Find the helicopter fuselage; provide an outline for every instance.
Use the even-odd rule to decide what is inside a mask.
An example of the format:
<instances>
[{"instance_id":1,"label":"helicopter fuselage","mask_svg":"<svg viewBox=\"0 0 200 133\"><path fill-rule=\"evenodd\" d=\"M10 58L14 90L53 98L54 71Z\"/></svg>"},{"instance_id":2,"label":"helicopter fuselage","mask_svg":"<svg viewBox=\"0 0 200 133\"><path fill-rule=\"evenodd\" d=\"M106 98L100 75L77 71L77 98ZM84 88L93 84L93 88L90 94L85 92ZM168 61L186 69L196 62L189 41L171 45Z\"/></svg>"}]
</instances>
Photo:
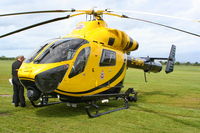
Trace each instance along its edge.
<instances>
[{"instance_id":1,"label":"helicopter fuselage","mask_svg":"<svg viewBox=\"0 0 200 133\"><path fill-rule=\"evenodd\" d=\"M63 96L78 97L92 95L102 93L119 93L121 88L123 87L123 80L125 76L127 67L127 52L138 49L138 43L131 38L125 33L121 31L115 29L107 28L106 23L102 20L96 20L94 21L82 22L78 24L75 30L70 34L62 38L53 41L46 44L37 51L29 58L24 62L19 70L18 74L19 78L24 86L29 90L37 90L37 92L48 93L54 92Z\"/></svg>"}]
</instances>

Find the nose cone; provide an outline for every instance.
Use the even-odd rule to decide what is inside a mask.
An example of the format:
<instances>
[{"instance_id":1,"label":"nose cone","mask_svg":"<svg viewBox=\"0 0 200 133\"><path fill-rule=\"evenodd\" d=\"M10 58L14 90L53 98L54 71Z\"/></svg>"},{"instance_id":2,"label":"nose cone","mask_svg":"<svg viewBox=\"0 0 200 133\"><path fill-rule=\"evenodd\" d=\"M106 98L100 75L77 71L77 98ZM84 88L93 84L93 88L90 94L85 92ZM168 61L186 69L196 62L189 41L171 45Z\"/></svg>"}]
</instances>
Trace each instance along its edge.
<instances>
[{"instance_id":1,"label":"nose cone","mask_svg":"<svg viewBox=\"0 0 200 133\"><path fill-rule=\"evenodd\" d=\"M37 75L36 75L35 79L35 83L37 87L38 87L41 92L46 93L50 93L55 90L58 86L59 84L62 80L68 68L68 65L61 65L63 66L59 66L52 69L50 69L41 73Z\"/></svg>"}]
</instances>

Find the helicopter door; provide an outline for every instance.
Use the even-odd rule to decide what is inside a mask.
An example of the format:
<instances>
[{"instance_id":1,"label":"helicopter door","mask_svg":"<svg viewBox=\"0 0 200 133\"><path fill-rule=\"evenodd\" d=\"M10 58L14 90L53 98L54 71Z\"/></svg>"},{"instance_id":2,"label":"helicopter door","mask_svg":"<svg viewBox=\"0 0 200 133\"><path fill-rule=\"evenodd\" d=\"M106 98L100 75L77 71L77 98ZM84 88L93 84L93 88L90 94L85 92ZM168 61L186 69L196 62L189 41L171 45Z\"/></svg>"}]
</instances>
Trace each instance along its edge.
<instances>
[{"instance_id":1,"label":"helicopter door","mask_svg":"<svg viewBox=\"0 0 200 133\"><path fill-rule=\"evenodd\" d=\"M103 49L102 52L99 64L99 70L100 70L99 74L98 85L104 85L108 87L112 87L111 86L110 84L113 82L111 82L111 78L113 78L117 71L118 71L116 63L117 63L116 60L116 52L108 49Z\"/></svg>"},{"instance_id":2,"label":"helicopter door","mask_svg":"<svg viewBox=\"0 0 200 133\"><path fill-rule=\"evenodd\" d=\"M86 66L87 62L90 52L90 47L85 47L87 48L83 48L78 55L76 60L73 66L72 65L72 69L69 75L69 78L71 78L83 72L84 72L84 70Z\"/></svg>"},{"instance_id":3,"label":"helicopter door","mask_svg":"<svg viewBox=\"0 0 200 133\"><path fill-rule=\"evenodd\" d=\"M62 85L66 86L67 90L65 91L70 92L78 92L76 93L87 91L94 87L95 79L96 81L94 74L93 67L94 65L92 61L94 57L92 55L92 48L90 47L86 47L82 49L81 49L76 58L73 64L72 65L71 69L70 69L68 77L65 79L65 83Z\"/></svg>"}]
</instances>

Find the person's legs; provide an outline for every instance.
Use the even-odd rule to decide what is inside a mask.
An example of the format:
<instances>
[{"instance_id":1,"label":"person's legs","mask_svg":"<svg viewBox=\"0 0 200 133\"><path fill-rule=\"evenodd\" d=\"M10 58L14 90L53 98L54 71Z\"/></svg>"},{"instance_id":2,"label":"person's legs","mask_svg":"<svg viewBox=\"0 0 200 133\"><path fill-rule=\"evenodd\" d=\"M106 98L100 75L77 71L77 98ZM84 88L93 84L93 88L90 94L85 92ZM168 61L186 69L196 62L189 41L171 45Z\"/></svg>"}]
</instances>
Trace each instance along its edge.
<instances>
[{"instance_id":1,"label":"person's legs","mask_svg":"<svg viewBox=\"0 0 200 133\"><path fill-rule=\"evenodd\" d=\"M24 88L21 84L19 87L19 93L20 105L21 107L25 107L26 106L24 94Z\"/></svg>"},{"instance_id":2,"label":"person's legs","mask_svg":"<svg viewBox=\"0 0 200 133\"><path fill-rule=\"evenodd\" d=\"M13 86L13 91L12 100L12 104L16 103L14 101L14 84Z\"/></svg>"},{"instance_id":3,"label":"person's legs","mask_svg":"<svg viewBox=\"0 0 200 133\"><path fill-rule=\"evenodd\" d=\"M14 91L13 98L15 106L15 107L19 106L19 92L18 85L14 80L13 85L13 89Z\"/></svg>"}]
</instances>

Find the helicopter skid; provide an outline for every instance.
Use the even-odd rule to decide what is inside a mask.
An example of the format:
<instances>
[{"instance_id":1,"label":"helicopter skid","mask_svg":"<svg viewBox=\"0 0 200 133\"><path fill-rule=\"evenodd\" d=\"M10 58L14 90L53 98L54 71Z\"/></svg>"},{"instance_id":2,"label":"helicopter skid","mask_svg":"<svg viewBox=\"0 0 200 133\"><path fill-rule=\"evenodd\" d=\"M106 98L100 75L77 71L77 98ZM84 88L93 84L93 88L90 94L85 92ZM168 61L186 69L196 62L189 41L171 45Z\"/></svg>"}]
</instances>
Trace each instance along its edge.
<instances>
[{"instance_id":1,"label":"helicopter skid","mask_svg":"<svg viewBox=\"0 0 200 133\"><path fill-rule=\"evenodd\" d=\"M36 107L42 107L46 106L53 105L61 103L64 103L62 102L55 102L49 103L45 103L39 102L41 103L37 104L33 101L30 101L33 106Z\"/></svg>"},{"instance_id":2,"label":"helicopter skid","mask_svg":"<svg viewBox=\"0 0 200 133\"><path fill-rule=\"evenodd\" d=\"M87 115L91 118L94 118L106 114L117 111L130 108L129 107L128 102L136 102L137 100L137 92L135 92L133 88L129 88L125 93L105 94L100 94L85 96L81 97L81 100L85 101L88 104L85 107ZM102 101L106 99L107 100L111 98L115 98L113 99L118 100L123 99L124 101L124 106L120 108L115 109L100 113L99 112L99 106L97 105L96 104L97 101ZM35 107L41 107L46 106L53 105L61 103L66 103L66 101L55 102L49 103L48 99L51 98L56 98L54 97L50 97L46 95L42 95L39 103L38 104L35 102L30 100L31 104ZM96 111L93 115L93 113L91 113L90 109L91 109L94 108L96 109ZM132 95L134 96L131 96Z\"/></svg>"},{"instance_id":3,"label":"helicopter skid","mask_svg":"<svg viewBox=\"0 0 200 133\"><path fill-rule=\"evenodd\" d=\"M49 103L49 98L57 98L57 96L53 95L55 96L51 96L44 94L43 94L40 99L40 102L38 103L35 102L30 100L31 104L35 107L41 107L46 106L53 105L61 103L64 103L62 101L58 102L53 102Z\"/></svg>"},{"instance_id":4,"label":"helicopter skid","mask_svg":"<svg viewBox=\"0 0 200 133\"><path fill-rule=\"evenodd\" d=\"M116 97L116 99L123 99L124 101L124 106L120 108L118 108L111 110L105 112L99 113L99 106L94 103L97 101L93 102L89 102L89 105L85 107L86 111L86 112L90 118L94 118L97 117L113 112L125 109L128 109L129 107L128 103L129 101L132 102L134 101L135 103L137 100L137 92L134 91L133 88L129 88L125 93L113 94L102 94L94 95L100 99L104 98L107 97L105 98L112 97ZM93 115L90 111L91 108L95 108L96 110L96 111ZM130 96L130 94L134 94L134 96Z\"/></svg>"},{"instance_id":5,"label":"helicopter skid","mask_svg":"<svg viewBox=\"0 0 200 133\"><path fill-rule=\"evenodd\" d=\"M128 109L129 108L128 101L127 99L124 99L124 107L119 108L111 110L105 112L99 113L99 106L93 103L88 105L88 106L85 107L87 113L90 118L93 118L101 116L109 113L121 110L126 109ZM94 114L93 115L90 111L90 107L91 109L93 106L96 110L96 113Z\"/></svg>"}]
</instances>

